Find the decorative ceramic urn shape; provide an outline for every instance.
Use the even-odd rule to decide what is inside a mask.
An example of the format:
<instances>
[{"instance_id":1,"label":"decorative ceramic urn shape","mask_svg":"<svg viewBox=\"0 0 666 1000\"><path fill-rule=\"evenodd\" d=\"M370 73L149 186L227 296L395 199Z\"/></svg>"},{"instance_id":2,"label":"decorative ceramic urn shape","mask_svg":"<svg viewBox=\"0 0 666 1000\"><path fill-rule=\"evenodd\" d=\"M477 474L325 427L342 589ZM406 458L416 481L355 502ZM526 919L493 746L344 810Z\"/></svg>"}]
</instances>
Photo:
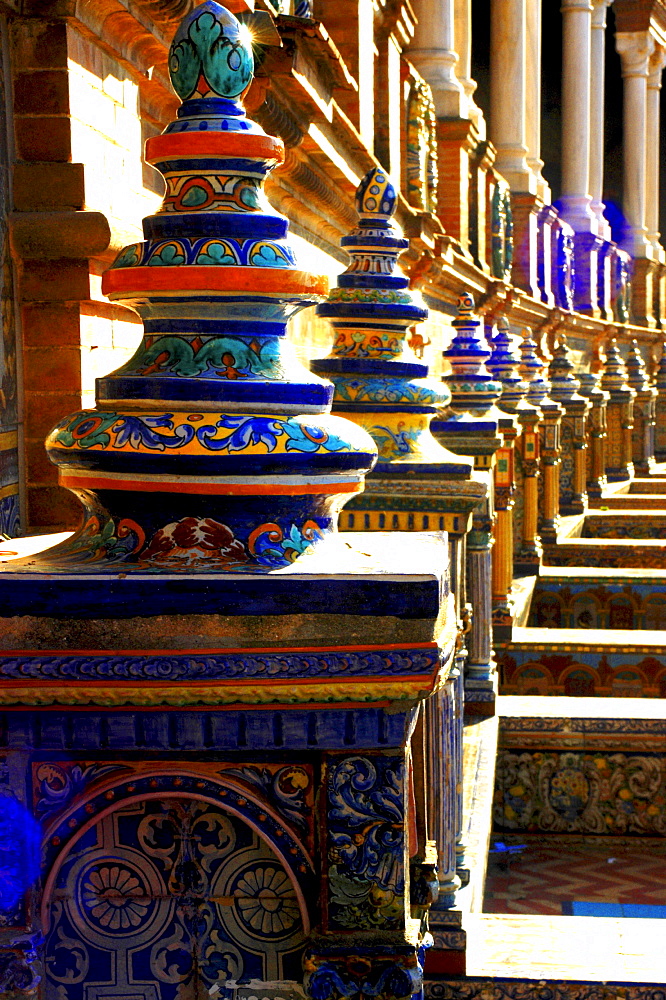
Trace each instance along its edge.
<instances>
[{"instance_id":1,"label":"decorative ceramic urn shape","mask_svg":"<svg viewBox=\"0 0 666 1000\"><path fill-rule=\"evenodd\" d=\"M287 320L299 310L325 298L328 279L301 269L288 239L288 220L271 210L262 190L266 174L284 159L283 143L248 119L240 102L253 77L253 59L249 32L224 6L207 0L183 19L170 48L169 67L173 86L183 102L176 121L146 143L146 159L164 175L167 191L159 212L143 221L145 241L126 247L103 277L103 290L111 300L135 308L144 322L144 338L134 357L114 373L97 380L97 409L78 412L62 420L46 440L49 457L59 468L60 483L80 496L86 510L85 525L72 541L50 552L52 560L81 559L97 565L120 561L139 567L219 570L285 566L336 528L339 509L363 484L363 475L373 465L375 446L362 429L329 413L334 388L301 365L286 337Z\"/></svg>"},{"instance_id":2,"label":"decorative ceramic urn shape","mask_svg":"<svg viewBox=\"0 0 666 1000\"><path fill-rule=\"evenodd\" d=\"M364 178L355 193L359 224L340 242L352 260L325 302L317 307L317 314L330 320L336 335L331 357L312 362L312 369L329 377L335 386L334 408L370 432L379 448L378 474L441 471L428 468L434 463L451 463L451 472L460 471L460 461L437 442L429 428L438 408L450 402L450 391L444 383L427 378L429 370L405 342L410 328L427 317L428 309L410 292L408 279L398 270L398 255L410 245L391 224L397 201L395 187L384 170L374 167Z\"/></svg>"}]
</instances>

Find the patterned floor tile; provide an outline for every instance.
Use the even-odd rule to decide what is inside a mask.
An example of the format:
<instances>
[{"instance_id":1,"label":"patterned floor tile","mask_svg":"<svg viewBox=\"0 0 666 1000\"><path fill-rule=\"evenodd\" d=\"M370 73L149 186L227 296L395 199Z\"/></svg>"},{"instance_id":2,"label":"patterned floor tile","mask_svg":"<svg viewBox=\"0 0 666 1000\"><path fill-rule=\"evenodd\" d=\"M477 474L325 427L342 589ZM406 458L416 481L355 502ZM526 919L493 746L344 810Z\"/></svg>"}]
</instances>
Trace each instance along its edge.
<instances>
[{"instance_id":1,"label":"patterned floor tile","mask_svg":"<svg viewBox=\"0 0 666 1000\"><path fill-rule=\"evenodd\" d=\"M505 837L493 839L508 847L525 846L521 852L491 850L484 901L484 913L500 913L562 915L564 905L576 901L603 902L625 904L666 905L666 842L644 838L631 841L594 838L588 844L581 838L529 838Z\"/></svg>"}]
</instances>

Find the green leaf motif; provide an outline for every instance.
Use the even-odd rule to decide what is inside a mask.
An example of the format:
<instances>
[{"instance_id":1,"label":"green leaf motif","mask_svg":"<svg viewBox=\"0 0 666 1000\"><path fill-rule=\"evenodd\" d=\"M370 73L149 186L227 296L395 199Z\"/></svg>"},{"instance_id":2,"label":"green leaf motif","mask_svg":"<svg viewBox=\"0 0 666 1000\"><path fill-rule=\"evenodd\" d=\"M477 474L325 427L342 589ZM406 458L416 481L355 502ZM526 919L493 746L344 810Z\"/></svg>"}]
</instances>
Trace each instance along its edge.
<instances>
[{"instance_id":1,"label":"green leaf motif","mask_svg":"<svg viewBox=\"0 0 666 1000\"><path fill-rule=\"evenodd\" d=\"M172 45L169 63L169 69L171 81L174 88L181 100L187 100L195 90L201 71L201 62L194 47L188 38L180 42Z\"/></svg>"},{"instance_id":2,"label":"green leaf motif","mask_svg":"<svg viewBox=\"0 0 666 1000\"><path fill-rule=\"evenodd\" d=\"M229 247L222 243L213 243L208 245L207 252L199 254L196 259L196 265L238 265L239 261L231 252Z\"/></svg>"},{"instance_id":3,"label":"green leaf motif","mask_svg":"<svg viewBox=\"0 0 666 1000\"><path fill-rule=\"evenodd\" d=\"M171 49L169 64L171 80L178 96L183 100L190 98L195 91L200 77L204 77L210 89L219 96L232 99L241 95L252 80L254 64L251 47L240 34L240 26L233 16L227 12L228 22L224 26L210 10L205 10L189 24L187 37L174 42Z\"/></svg>"},{"instance_id":4,"label":"green leaf motif","mask_svg":"<svg viewBox=\"0 0 666 1000\"><path fill-rule=\"evenodd\" d=\"M179 252L177 246L173 244L166 244L159 252L154 254L148 262L149 266L170 266L183 264L185 260L184 254Z\"/></svg>"}]
</instances>

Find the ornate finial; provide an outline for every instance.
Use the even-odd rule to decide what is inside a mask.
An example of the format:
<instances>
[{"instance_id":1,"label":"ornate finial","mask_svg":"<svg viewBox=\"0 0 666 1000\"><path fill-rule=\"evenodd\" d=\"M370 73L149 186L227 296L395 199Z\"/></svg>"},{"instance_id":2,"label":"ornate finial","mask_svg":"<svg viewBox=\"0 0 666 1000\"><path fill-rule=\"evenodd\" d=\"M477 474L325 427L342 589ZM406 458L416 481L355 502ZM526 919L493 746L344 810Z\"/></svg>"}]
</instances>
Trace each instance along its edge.
<instances>
[{"instance_id":1,"label":"ornate finial","mask_svg":"<svg viewBox=\"0 0 666 1000\"><path fill-rule=\"evenodd\" d=\"M565 402L577 397L580 386L580 381L574 374L574 366L571 360L566 335L562 334L558 339L549 368L549 377L551 385L550 393L552 398L560 402Z\"/></svg>"},{"instance_id":2,"label":"ornate finial","mask_svg":"<svg viewBox=\"0 0 666 1000\"><path fill-rule=\"evenodd\" d=\"M185 17L171 46L170 69L175 88L184 100L176 121L146 143L146 160L165 175L166 193L161 209L143 222L145 240L124 249L103 278L103 290L110 299L134 307L144 322L144 338L134 357L113 374L97 380L98 408L70 415L55 428L47 442L50 457L60 468L60 482L90 500L86 527L51 558L88 561L101 571L112 561L131 568L219 571L287 565L335 529L341 504L362 487L363 475L373 464L374 442L359 428L328 413L334 388L301 365L286 338L287 321L295 312L322 299L328 289L327 278L301 270L288 237L288 220L271 210L263 194L264 177L284 158L283 143L248 119L240 100L252 78L252 54L246 30L225 6L206 0Z\"/></svg>"},{"instance_id":3,"label":"ornate finial","mask_svg":"<svg viewBox=\"0 0 666 1000\"><path fill-rule=\"evenodd\" d=\"M356 192L356 203L360 223L340 242L351 257L350 263L326 301L317 307L317 313L330 321L336 333L331 357L311 363L314 371L326 375L335 385L334 409L349 416L368 430L378 444L381 468L384 472L389 463L430 463L437 465L456 460L436 442L429 429L430 421L439 407L449 403L450 394L446 385L428 377L428 366L420 361L405 340L409 328L427 317L428 309L409 291L408 280L397 267L398 254L410 244L393 226L391 218L396 206L395 188L385 171L374 167L362 180Z\"/></svg>"},{"instance_id":4,"label":"ornate finial","mask_svg":"<svg viewBox=\"0 0 666 1000\"><path fill-rule=\"evenodd\" d=\"M176 32L169 51L169 73L173 88L182 100L221 98L234 101L241 99L252 81L254 65L250 33L225 6L210 0L205 1L184 18Z\"/></svg>"},{"instance_id":5,"label":"ornate finial","mask_svg":"<svg viewBox=\"0 0 666 1000\"><path fill-rule=\"evenodd\" d=\"M626 363L626 367L628 375L628 383L632 388L638 392L644 392L649 391L651 387L646 365L641 352L637 340L633 339Z\"/></svg>"},{"instance_id":6,"label":"ornate finial","mask_svg":"<svg viewBox=\"0 0 666 1000\"><path fill-rule=\"evenodd\" d=\"M522 340L519 346L521 359L518 371L528 385L526 398L529 403L538 406L548 397L550 385L543 375L545 364L539 357L537 353L537 344L532 335L532 331L527 327L523 329Z\"/></svg>"},{"instance_id":7,"label":"ornate finial","mask_svg":"<svg viewBox=\"0 0 666 1000\"><path fill-rule=\"evenodd\" d=\"M333 357L372 358L386 360L406 355L405 336L410 327L426 318L427 310L409 291L409 280L398 270L398 255L410 245L393 225L391 219L396 207L396 191L386 172L374 167L362 180L357 190L355 200L359 218L358 225L340 242L351 258L349 266L338 278L337 287L331 290L327 302L318 307L318 314L329 319L338 335L333 349ZM419 374L427 375L427 367L421 364ZM376 312L377 306L382 306L381 313ZM410 361L417 361L410 353Z\"/></svg>"},{"instance_id":8,"label":"ornate finial","mask_svg":"<svg viewBox=\"0 0 666 1000\"><path fill-rule=\"evenodd\" d=\"M451 374L443 376L452 393L452 410L459 413L470 412L478 415L487 412L500 397L502 390L502 384L495 380L486 367L486 363L492 353L481 331L482 323L475 313L475 303L471 294L465 292L459 297L456 318L451 322L456 333L448 349L442 355L449 363L452 370Z\"/></svg>"},{"instance_id":9,"label":"ornate finial","mask_svg":"<svg viewBox=\"0 0 666 1000\"><path fill-rule=\"evenodd\" d=\"M621 393L627 393L632 391L627 380L627 370L621 355L616 339L612 338L609 343L606 352L606 359L603 371L601 385L603 389L611 393L611 395Z\"/></svg>"},{"instance_id":10,"label":"ornate finial","mask_svg":"<svg viewBox=\"0 0 666 1000\"><path fill-rule=\"evenodd\" d=\"M397 203L397 196L396 191L391 181L383 169L377 167L370 170L360 182L355 195L355 204L360 219L372 221L375 225L382 219L387 221L394 215Z\"/></svg>"},{"instance_id":11,"label":"ornate finial","mask_svg":"<svg viewBox=\"0 0 666 1000\"><path fill-rule=\"evenodd\" d=\"M505 317L500 317L497 322L496 327L497 332L492 341L493 350L487 366L502 385L502 395L498 405L502 409L512 412L517 410L527 394L529 384L517 374L520 361L520 355L513 347L509 330L509 324Z\"/></svg>"}]
</instances>

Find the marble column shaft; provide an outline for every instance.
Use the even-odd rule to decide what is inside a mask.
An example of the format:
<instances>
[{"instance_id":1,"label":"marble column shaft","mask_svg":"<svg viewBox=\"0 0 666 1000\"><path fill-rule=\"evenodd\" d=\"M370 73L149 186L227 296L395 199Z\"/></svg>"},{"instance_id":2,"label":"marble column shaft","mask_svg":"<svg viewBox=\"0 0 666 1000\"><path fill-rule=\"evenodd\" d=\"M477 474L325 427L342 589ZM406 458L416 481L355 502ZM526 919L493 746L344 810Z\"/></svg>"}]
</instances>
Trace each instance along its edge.
<instances>
[{"instance_id":1,"label":"marble column shaft","mask_svg":"<svg viewBox=\"0 0 666 1000\"><path fill-rule=\"evenodd\" d=\"M592 0L591 39L590 139L589 158L589 187L592 200L591 208L597 218L598 234L606 240L611 240L610 227L603 214L604 209L603 196L604 161L604 93L605 71L605 40L607 8L613 0Z\"/></svg>"},{"instance_id":2,"label":"marble column shaft","mask_svg":"<svg viewBox=\"0 0 666 1000\"><path fill-rule=\"evenodd\" d=\"M409 57L431 88L438 117L465 117L467 99L462 85L456 74L458 55L455 49L455 11L454 0L419 0L417 11L418 21L409 51Z\"/></svg>"},{"instance_id":3,"label":"marble column shaft","mask_svg":"<svg viewBox=\"0 0 666 1000\"><path fill-rule=\"evenodd\" d=\"M490 138L497 150L496 167L512 188L512 192L536 192L535 179L527 163L526 126L526 65L527 41L526 0L491 0L490 95Z\"/></svg>"},{"instance_id":4,"label":"marble column shaft","mask_svg":"<svg viewBox=\"0 0 666 1000\"><path fill-rule=\"evenodd\" d=\"M653 247L656 259L663 259L664 251L660 244L659 219L660 193L660 94L662 83L662 72L666 63L666 48L657 47L650 58L647 88L646 128L647 138L646 185L647 189L646 218L647 237Z\"/></svg>"},{"instance_id":5,"label":"marble column shaft","mask_svg":"<svg viewBox=\"0 0 666 1000\"><path fill-rule=\"evenodd\" d=\"M650 257L646 223L647 193L647 84L650 60L656 43L648 30L630 32L620 32L616 34L616 47L621 59L624 85L623 92L623 115L624 131L623 154L623 208L628 224L625 245L634 257Z\"/></svg>"},{"instance_id":6,"label":"marble column shaft","mask_svg":"<svg viewBox=\"0 0 666 1000\"><path fill-rule=\"evenodd\" d=\"M562 95L562 174L561 191L562 215L575 231L589 233L596 230L595 217L590 207L591 199L589 191L590 125L591 22L593 8L590 0L563 0L562 6L563 24Z\"/></svg>"}]
</instances>

